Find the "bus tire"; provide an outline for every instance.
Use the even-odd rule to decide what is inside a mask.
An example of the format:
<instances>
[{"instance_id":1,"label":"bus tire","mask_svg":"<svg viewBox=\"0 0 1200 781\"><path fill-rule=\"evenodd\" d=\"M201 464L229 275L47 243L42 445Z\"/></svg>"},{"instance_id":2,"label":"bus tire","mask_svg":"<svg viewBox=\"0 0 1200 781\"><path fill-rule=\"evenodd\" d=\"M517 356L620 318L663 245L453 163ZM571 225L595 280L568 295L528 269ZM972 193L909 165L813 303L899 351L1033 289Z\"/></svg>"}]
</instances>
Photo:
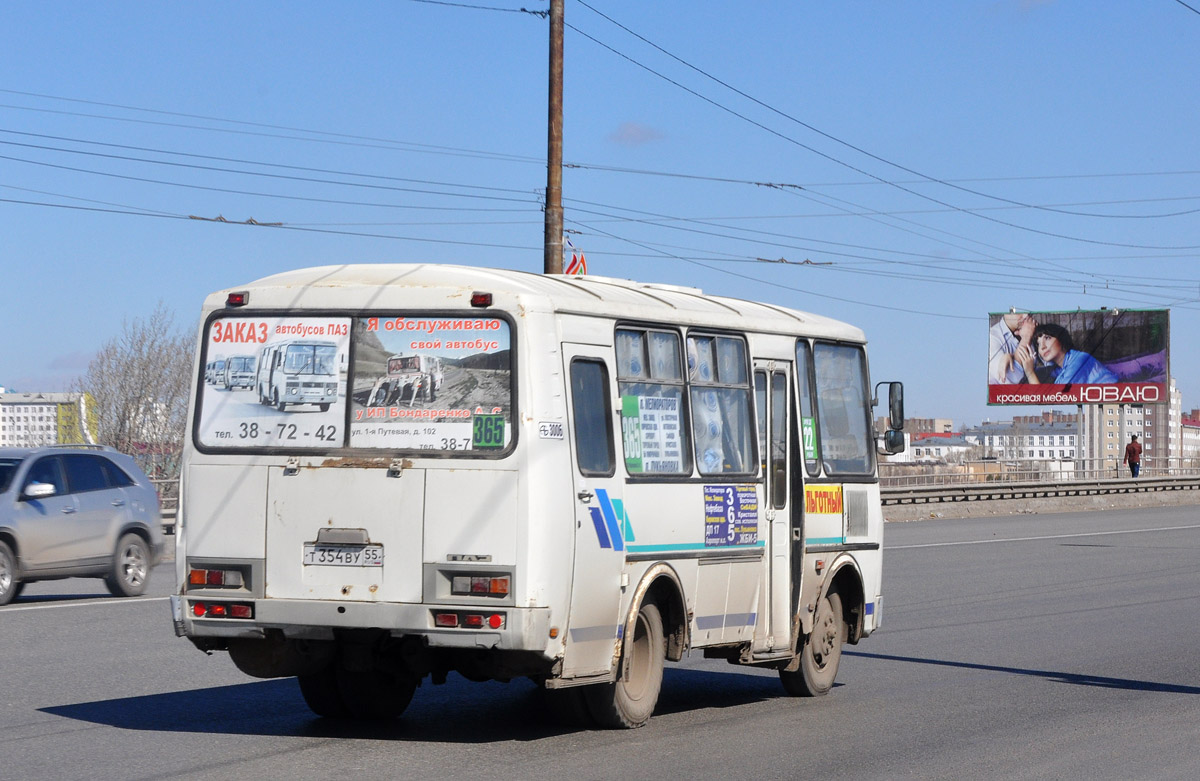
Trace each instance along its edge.
<instances>
[{"instance_id":1,"label":"bus tire","mask_svg":"<svg viewBox=\"0 0 1200 781\"><path fill-rule=\"evenodd\" d=\"M586 697L589 710L599 726L613 729L642 727L654 712L661 688L665 658L665 644L661 613L653 602L644 602L639 609L632 637L628 638L622 654L622 665L628 667L627 681L620 676L614 683L587 686Z\"/></svg>"},{"instance_id":2,"label":"bus tire","mask_svg":"<svg viewBox=\"0 0 1200 781\"><path fill-rule=\"evenodd\" d=\"M332 664L315 673L297 676L297 679L301 693L308 707L318 716L334 719L344 719L349 717L349 711L341 699L334 666Z\"/></svg>"},{"instance_id":3,"label":"bus tire","mask_svg":"<svg viewBox=\"0 0 1200 781\"><path fill-rule=\"evenodd\" d=\"M328 411L330 407L330 403L319 403L318 406L320 412L324 412Z\"/></svg>"},{"instance_id":4,"label":"bus tire","mask_svg":"<svg viewBox=\"0 0 1200 781\"><path fill-rule=\"evenodd\" d=\"M840 597L832 591L818 602L814 619L813 630L800 649L798 669L794 671L780 670L780 679L786 691L792 696L811 697L826 695L833 687L847 633Z\"/></svg>"},{"instance_id":5,"label":"bus tire","mask_svg":"<svg viewBox=\"0 0 1200 781\"><path fill-rule=\"evenodd\" d=\"M357 720L381 721L394 719L400 716L411 701L419 682L418 677L404 673L395 674L381 670L352 671L339 666L336 670L337 689L350 717Z\"/></svg>"},{"instance_id":6,"label":"bus tire","mask_svg":"<svg viewBox=\"0 0 1200 781\"><path fill-rule=\"evenodd\" d=\"M273 402L278 411L283 412L285 411L286 403L280 399L277 390L273 395Z\"/></svg>"}]
</instances>

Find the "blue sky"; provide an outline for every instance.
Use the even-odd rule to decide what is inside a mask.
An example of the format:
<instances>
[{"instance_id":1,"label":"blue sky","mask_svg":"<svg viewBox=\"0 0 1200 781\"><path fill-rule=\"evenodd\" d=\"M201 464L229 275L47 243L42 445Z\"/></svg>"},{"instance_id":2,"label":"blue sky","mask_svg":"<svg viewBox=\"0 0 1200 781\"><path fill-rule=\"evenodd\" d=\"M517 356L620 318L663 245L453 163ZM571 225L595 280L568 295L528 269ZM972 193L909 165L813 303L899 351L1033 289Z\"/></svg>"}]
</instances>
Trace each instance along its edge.
<instances>
[{"instance_id":1,"label":"blue sky","mask_svg":"<svg viewBox=\"0 0 1200 781\"><path fill-rule=\"evenodd\" d=\"M858 324L869 336L873 378L905 381L909 414L973 423L1034 410L986 406L986 313L1017 309L1171 308L1172 366L1187 408L1200 407L1200 368L1195 345L1200 319L1200 147L1200 14L1177 0L999 0L943 2L609 2L566 0L564 188L566 225L594 274L682 284L820 313ZM0 383L21 390L56 390L82 371L98 346L161 301L189 328L206 293L291 268L346 262L439 262L541 271L546 137L547 22L517 9L545 10L546 0L439 3L399 0L387 3L6 3L0 44L0 271L5 278Z\"/></svg>"}]
</instances>

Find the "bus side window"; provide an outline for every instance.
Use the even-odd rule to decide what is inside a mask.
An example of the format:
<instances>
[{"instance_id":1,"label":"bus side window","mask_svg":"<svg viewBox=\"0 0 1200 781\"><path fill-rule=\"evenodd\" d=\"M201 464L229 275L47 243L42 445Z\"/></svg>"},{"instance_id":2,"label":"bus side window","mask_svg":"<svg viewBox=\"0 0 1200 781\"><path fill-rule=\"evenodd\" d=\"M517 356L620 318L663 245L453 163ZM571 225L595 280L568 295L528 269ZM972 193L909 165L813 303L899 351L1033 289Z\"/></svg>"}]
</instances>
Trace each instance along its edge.
<instances>
[{"instance_id":1,"label":"bus side window","mask_svg":"<svg viewBox=\"0 0 1200 781\"><path fill-rule=\"evenodd\" d=\"M796 356L796 368L797 396L799 404L799 417L803 456L807 473L811 477L818 477L820 473L820 451L816 417L814 411L811 376L812 368L812 358L811 349L808 342L802 339L797 341Z\"/></svg>"},{"instance_id":2,"label":"bus side window","mask_svg":"<svg viewBox=\"0 0 1200 781\"><path fill-rule=\"evenodd\" d=\"M767 414L767 384L766 373L762 371L755 371L754 378L755 399L758 428L758 443L761 475L765 478L768 473L768 440L767 433L768 427Z\"/></svg>"},{"instance_id":3,"label":"bus side window","mask_svg":"<svg viewBox=\"0 0 1200 781\"><path fill-rule=\"evenodd\" d=\"M672 332L641 328L625 327L617 330L615 339L616 367L622 422L622 441L625 467L630 476L687 475L693 471L685 422L684 383L679 334Z\"/></svg>"},{"instance_id":4,"label":"bus side window","mask_svg":"<svg viewBox=\"0 0 1200 781\"><path fill-rule=\"evenodd\" d=\"M740 338L715 335L688 335L687 352L694 446L700 475L755 475L754 424L751 418L751 383L747 372L745 342Z\"/></svg>"},{"instance_id":5,"label":"bus side window","mask_svg":"<svg viewBox=\"0 0 1200 781\"><path fill-rule=\"evenodd\" d=\"M787 437L787 377L781 372L773 372L772 377L771 433L770 438L770 458L772 473L772 504L775 509L782 509L786 507L788 498Z\"/></svg>"},{"instance_id":6,"label":"bus side window","mask_svg":"<svg viewBox=\"0 0 1200 781\"><path fill-rule=\"evenodd\" d=\"M580 472L586 476L612 476L615 471L611 408L607 370L605 364L599 360L576 359L571 362L570 377L572 396L572 417L577 461Z\"/></svg>"},{"instance_id":7,"label":"bus side window","mask_svg":"<svg viewBox=\"0 0 1200 781\"><path fill-rule=\"evenodd\" d=\"M857 345L835 344L817 342L814 352L814 357L821 456L826 476L869 475L874 472L874 444L871 426L865 352Z\"/></svg>"}]
</instances>

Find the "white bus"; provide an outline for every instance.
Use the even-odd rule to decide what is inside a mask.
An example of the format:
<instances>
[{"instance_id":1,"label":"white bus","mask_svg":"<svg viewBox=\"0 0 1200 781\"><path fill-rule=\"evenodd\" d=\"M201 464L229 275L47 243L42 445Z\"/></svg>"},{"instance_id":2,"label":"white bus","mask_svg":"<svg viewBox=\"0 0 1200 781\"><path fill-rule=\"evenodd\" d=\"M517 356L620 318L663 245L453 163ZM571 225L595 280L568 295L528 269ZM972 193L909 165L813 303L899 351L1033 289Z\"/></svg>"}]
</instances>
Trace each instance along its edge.
<instances>
[{"instance_id":1,"label":"white bus","mask_svg":"<svg viewBox=\"0 0 1200 781\"><path fill-rule=\"evenodd\" d=\"M256 373L256 386L260 402L284 411L288 405L314 404L325 412L338 397L338 358L337 345L332 342L309 340L292 340L274 343L262 349Z\"/></svg>"},{"instance_id":2,"label":"white bus","mask_svg":"<svg viewBox=\"0 0 1200 781\"><path fill-rule=\"evenodd\" d=\"M253 388L256 380L256 358L252 355L235 355L228 357L225 361L221 385L228 390L233 390L241 387L248 388Z\"/></svg>"},{"instance_id":3,"label":"white bus","mask_svg":"<svg viewBox=\"0 0 1200 781\"><path fill-rule=\"evenodd\" d=\"M208 297L205 303L177 528L177 593L171 597L176 631L204 651L227 650L240 670L257 677L295 676L311 710L329 718L392 718L403 711L423 677L440 684L452 670L472 680L532 678L599 726L639 727L654 711L665 664L691 652L777 670L787 693L824 695L834 684L843 643L857 643L881 625L881 519L876 450L902 450L902 386L888 383L891 430L876 441L864 335L858 328L815 315L666 285L438 265L354 265L287 272ZM232 339L284 332L336 334L349 371L344 402L302 431L262 434L255 419L239 420L199 375L209 349ZM389 356L406 351L439 357L445 378L434 407L373 407L370 392Z\"/></svg>"}]
</instances>

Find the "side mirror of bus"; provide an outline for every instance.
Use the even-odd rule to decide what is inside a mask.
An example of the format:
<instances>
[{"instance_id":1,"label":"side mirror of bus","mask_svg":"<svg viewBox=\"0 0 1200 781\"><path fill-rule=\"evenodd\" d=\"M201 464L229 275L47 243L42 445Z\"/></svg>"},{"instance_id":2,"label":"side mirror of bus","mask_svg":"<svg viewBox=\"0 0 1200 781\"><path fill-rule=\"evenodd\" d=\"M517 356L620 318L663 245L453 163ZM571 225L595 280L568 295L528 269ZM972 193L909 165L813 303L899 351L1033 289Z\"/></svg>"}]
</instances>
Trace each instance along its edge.
<instances>
[{"instance_id":1,"label":"side mirror of bus","mask_svg":"<svg viewBox=\"0 0 1200 781\"><path fill-rule=\"evenodd\" d=\"M884 449L887 454L894 455L903 452L905 448L904 434L902 430L890 429L884 433Z\"/></svg>"},{"instance_id":2,"label":"side mirror of bus","mask_svg":"<svg viewBox=\"0 0 1200 781\"><path fill-rule=\"evenodd\" d=\"M904 424L903 383L894 381L889 383L889 408L890 428L896 430L903 430Z\"/></svg>"}]
</instances>

